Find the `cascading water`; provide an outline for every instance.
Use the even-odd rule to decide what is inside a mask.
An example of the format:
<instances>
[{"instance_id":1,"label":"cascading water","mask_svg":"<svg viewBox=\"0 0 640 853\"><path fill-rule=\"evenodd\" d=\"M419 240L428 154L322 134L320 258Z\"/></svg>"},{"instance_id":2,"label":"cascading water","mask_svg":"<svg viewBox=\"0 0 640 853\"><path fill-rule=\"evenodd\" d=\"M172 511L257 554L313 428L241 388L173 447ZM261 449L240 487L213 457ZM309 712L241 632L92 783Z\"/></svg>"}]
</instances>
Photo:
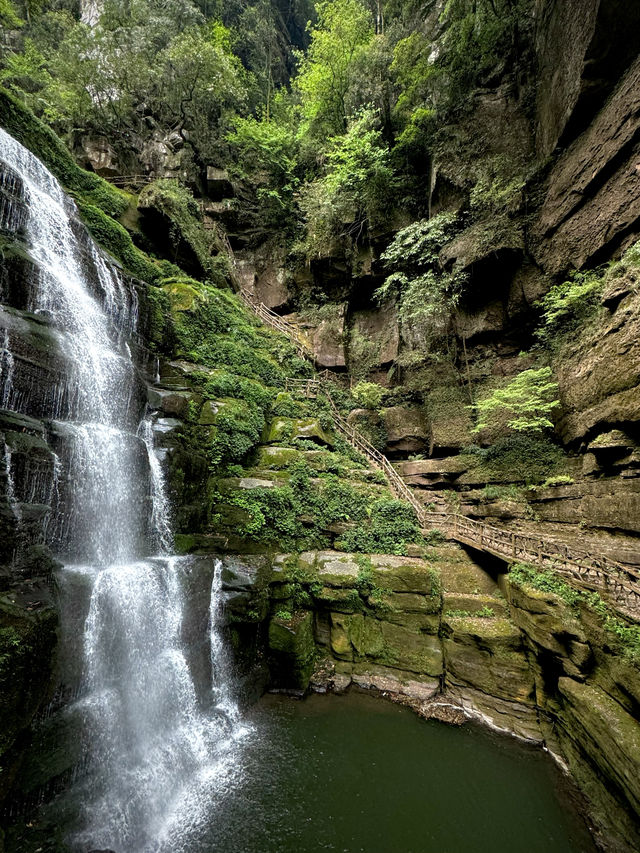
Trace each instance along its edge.
<instances>
[{"instance_id":1,"label":"cascading water","mask_svg":"<svg viewBox=\"0 0 640 853\"><path fill-rule=\"evenodd\" d=\"M153 447L152 428L128 343L136 331L138 305L134 289L126 287L117 270L108 263L77 221L73 205L40 160L0 129L0 158L28 210L25 222L10 204L0 209L0 228L10 232L23 228L37 276L26 309L54 332L65 366L64 387L39 397L40 413L60 447L51 464L51 494L65 492L54 504L48 539L66 564L60 575L63 621L67 620L67 634L79 607L84 607L83 670L75 702L65 712L82 720L82 738L87 747L75 785L83 814L70 842L79 849L106 848L122 853L188 850L189 839L234 765L234 745L245 732L229 687L230 675L221 632L221 565L214 566L209 613L210 666L209 687L202 691L194 674L193 653L184 639L191 575L190 559L170 556L171 532L163 472ZM9 333L4 334L2 353L2 404L26 415L34 414L29 394L14 395L15 367ZM11 501L19 514L19 499L12 493ZM11 451L4 447L10 476Z\"/></svg>"}]
</instances>

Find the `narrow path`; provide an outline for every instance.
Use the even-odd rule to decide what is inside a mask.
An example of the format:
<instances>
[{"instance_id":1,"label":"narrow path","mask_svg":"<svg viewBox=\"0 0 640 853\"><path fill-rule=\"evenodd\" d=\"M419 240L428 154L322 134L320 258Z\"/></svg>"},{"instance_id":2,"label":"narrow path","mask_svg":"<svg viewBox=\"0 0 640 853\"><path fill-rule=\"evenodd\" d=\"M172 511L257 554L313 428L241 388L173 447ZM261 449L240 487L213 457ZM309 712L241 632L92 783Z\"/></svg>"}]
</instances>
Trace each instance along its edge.
<instances>
[{"instance_id":1,"label":"narrow path","mask_svg":"<svg viewBox=\"0 0 640 853\"><path fill-rule=\"evenodd\" d=\"M322 394L327 400L331 408L336 429L348 443L368 460L371 466L383 472L395 496L411 504L424 531L438 529L448 538L464 545L486 552L509 563L518 562L530 563L542 569L550 569L583 588L604 593L621 611L635 619L640 619L640 571L607 558L550 540L480 522L458 514L428 512L388 459L342 417L331 395L330 382L326 379L287 380L287 389L308 398L315 398ZM257 304L249 294L241 290L240 295L244 302L262 321L286 335L299 347L299 353L313 361L314 355L299 330L261 303Z\"/></svg>"}]
</instances>

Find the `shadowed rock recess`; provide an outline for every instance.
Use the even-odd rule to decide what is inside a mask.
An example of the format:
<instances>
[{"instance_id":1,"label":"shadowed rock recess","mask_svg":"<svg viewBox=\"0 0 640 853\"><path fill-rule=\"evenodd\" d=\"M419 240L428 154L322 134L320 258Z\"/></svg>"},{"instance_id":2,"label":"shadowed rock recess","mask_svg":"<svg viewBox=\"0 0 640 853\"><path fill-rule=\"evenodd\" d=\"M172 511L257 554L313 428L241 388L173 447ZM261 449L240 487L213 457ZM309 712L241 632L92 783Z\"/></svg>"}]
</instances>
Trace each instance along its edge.
<instances>
[{"instance_id":1,"label":"shadowed rock recess","mask_svg":"<svg viewBox=\"0 0 640 853\"><path fill-rule=\"evenodd\" d=\"M273 3L270 39L251 24L261 5L220 13L184 0L177 44L158 34L178 25L164 8L135 26L161 43L147 75L104 109L128 77L101 88L69 71L72 55L106 51L115 32L100 3L0 4L0 375L0 853L181 850L204 820L217 773L234 785L235 758L250 730L241 712L269 689L293 695L366 688L449 725L472 719L550 750L571 779L598 849L622 853L640 850L640 611L619 609L597 578L587 586L541 563L509 561L446 539L437 518L459 514L610 561L634 575L640 568L640 18L636 3L613 0L511 0L471 3L379 4L376 20L359 0L334 0L356 35L340 98L322 90L323 5ZM434 523L424 530L414 507L346 441L333 416L335 411L391 462ZM267 307L288 335L260 321L250 304ZM300 382L321 373L333 400ZM222 93L212 107L200 68Z\"/></svg>"}]
</instances>

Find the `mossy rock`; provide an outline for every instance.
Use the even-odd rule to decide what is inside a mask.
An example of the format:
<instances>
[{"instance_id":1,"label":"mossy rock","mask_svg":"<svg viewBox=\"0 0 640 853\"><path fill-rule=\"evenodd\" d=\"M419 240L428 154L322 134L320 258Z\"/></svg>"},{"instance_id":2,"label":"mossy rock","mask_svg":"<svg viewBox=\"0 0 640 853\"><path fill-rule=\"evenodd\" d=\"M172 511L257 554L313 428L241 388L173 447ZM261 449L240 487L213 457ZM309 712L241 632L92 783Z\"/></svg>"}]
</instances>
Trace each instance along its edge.
<instances>
[{"instance_id":1,"label":"mossy rock","mask_svg":"<svg viewBox=\"0 0 640 853\"><path fill-rule=\"evenodd\" d=\"M330 587L345 588L354 588L361 570L360 565L352 555L341 554L337 552L319 552L317 559L317 574L323 585Z\"/></svg>"},{"instance_id":2,"label":"mossy rock","mask_svg":"<svg viewBox=\"0 0 640 853\"><path fill-rule=\"evenodd\" d=\"M535 688L534 672L529 665L522 642L522 636L518 628L507 619L470 617L443 617L447 635L443 642L447 676L447 681L456 687L467 686L492 696L513 702L532 705Z\"/></svg>"},{"instance_id":3,"label":"mossy rock","mask_svg":"<svg viewBox=\"0 0 640 853\"><path fill-rule=\"evenodd\" d=\"M388 589L393 592L429 595L439 602L440 598L440 587L438 570L422 559L382 554L377 554L370 557L374 579L379 587Z\"/></svg>"},{"instance_id":4,"label":"mossy rock","mask_svg":"<svg viewBox=\"0 0 640 853\"><path fill-rule=\"evenodd\" d=\"M263 437L264 444L277 444L298 439L304 439L313 441L321 445L332 447L335 442L322 427L318 419L314 418L302 418L298 419L288 418L274 418L268 426Z\"/></svg>"},{"instance_id":5,"label":"mossy rock","mask_svg":"<svg viewBox=\"0 0 640 853\"><path fill-rule=\"evenodd\" d=\"M303 452L294 448L270 446L257 448L256 467L264 469L284 469L304 458Z\"/></svg>"},{"instance_id":6,"label":"mossy rock","mask_svg":"<svg viewBox=\"0 0 640 853\"><path fill-rule=\"evenodd\" d=\"M443 668L443 657L441 643L438 637L388 622L382 621L380 626L384 644L384 651L380 658L381 662L399 669L436 678L442 674Z\"/></svg>"},{"instance_id":7,"label":"mossy rock","mask_svg":"<svg viewBox=\"0 0 640 853\"><path fill-rule=\"evenodd\" d=\"M170 299L171 309L174 312L195 311L202 303L206 302L206 294L193 280L181 280L173 279L161 285L163 290Z\"/></svg>"},{"instance_id":8,"label":"mossy rock","mask_svg":"<svg viewBox=\"0 0 640 853\"><path fill-rule=\"evenodd\" d=\"M571 738L598 769L607 781L608 786L620 789L637 814L640 813L640 726L635 718L629 714L614 700L602 691L590 685L566 677L559 680L558 688L563 701L562 723Z\"/></svg>"}]
</instances>

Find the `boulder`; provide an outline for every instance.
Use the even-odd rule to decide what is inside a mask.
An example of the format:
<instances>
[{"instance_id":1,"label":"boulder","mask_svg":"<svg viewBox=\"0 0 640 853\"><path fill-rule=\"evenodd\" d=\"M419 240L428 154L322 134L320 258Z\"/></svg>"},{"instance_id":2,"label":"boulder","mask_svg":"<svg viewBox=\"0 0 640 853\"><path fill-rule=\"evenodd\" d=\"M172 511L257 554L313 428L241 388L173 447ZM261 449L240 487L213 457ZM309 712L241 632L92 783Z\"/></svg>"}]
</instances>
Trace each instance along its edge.
<instances>
[{"instance_id":1,"label":"boulder","mask_svg":"<svg viewBox=\"0 0 640 853\"><path fill-rule=\"evenodd\" d=\"M214 200L232 197L234 194L233 186L230 179L228 170L210 165L207 168L207 191L210 197Z\"/></svg>"},{"instance_id":2,"label":"boulder","mask_svg":"<svg viewBox=\"0 0 640 853\"><path fill-rule=\"evenodd\" d=\"M106 137L100 136L86 135L81 138L81 146L86 165L93 171L103 177L119 175L121 170L116 153Z\"/></svg>"},{"instance_id":3,"label":"boulder","mask_svg":"<svg viewBox=\"0 0 640 853\"><path fill-rule=\"evenodd\" d=\"M304 439L329 447L333 446L333 440L324 429L317 418L302 418L296 419L279 417L272 420L265 430L264 442L268 444L277 444L287 440Z\"/></svg>"},{"instance_id":4,"label":"boulder","mask_svg":"<svg viewBox=\"0 0 640 853\"><path fill-rule=\"evenodd\" d=\"M431 437L431 429L428 417L422 410L397 406L383 410L382 415L387 434L386 452L390 455L428 453L430 449Z\"/></svg>"}]
</instances>

